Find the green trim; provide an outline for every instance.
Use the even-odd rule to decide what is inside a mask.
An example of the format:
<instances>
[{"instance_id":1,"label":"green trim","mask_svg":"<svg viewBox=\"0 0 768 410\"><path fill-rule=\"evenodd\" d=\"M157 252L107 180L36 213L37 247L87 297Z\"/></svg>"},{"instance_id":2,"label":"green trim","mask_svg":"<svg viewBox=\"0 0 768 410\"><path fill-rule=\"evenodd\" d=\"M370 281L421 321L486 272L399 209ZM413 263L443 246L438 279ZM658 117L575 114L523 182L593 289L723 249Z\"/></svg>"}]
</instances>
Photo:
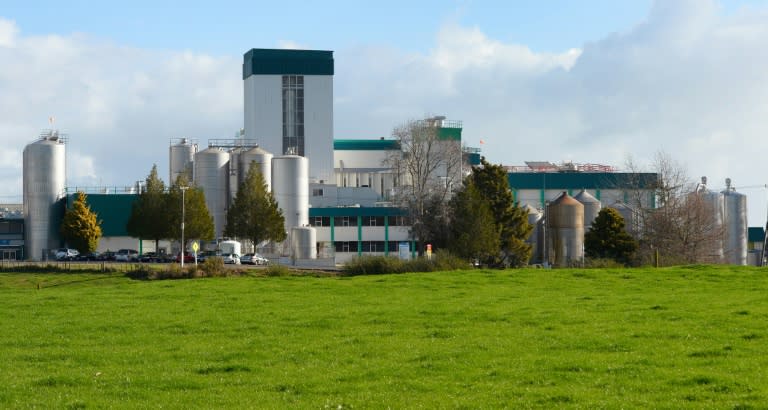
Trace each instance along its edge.
<instances>
[{"instance_id":1,"label":"green trim","mask_svg":"<svg viewBox=\"0 0 768 410\"><path fill-rule=\"evenodd\" d=\"M545 209L545 205L546 201L545 196L545 190L546 189L542 188L540 190L540 207L543 209Z\"/></svg>"},{"instance_id":2,"label":"green trim","mask_svg":"<svg viewBox=\"0 0 768 410\"><path fill-rule=\"evenodd\" d=\"M394 207L326 207L314 208L309 208L309 217L323 216L322 217L328 216L332 217L347 216L407 216L407 210Z\"/></svg>"},{"instance_id":3,"label":"green trim","mask_svg":"<svg viewBox=\"0 0 768 410\"><path fill-rule=\"evenodd\" d=\"M133 203L138 199L138 195L134 194L86 194L86 202L90 208L101 222L102 236L108 237L115 236L130 236L127 232L126 226L132 211ZM72 206L77 194L73 193L66 196L65 206L67 210Z\"/></svg>"},{"instance_id":4,"label":"green trim","mask_svg":"<svg viewBox=\"0 0 768 410\"><path fill-rule=\"evenodd\" d=\"M412 259L416 259L417 255L416 248L416 242L414 238L411 242L411 253L412 253L411 257Z\"/></svg>"},{"instance_id":5,"label":"green trim","mask_svg":"<svg viewBox=\"0 0 768 410\"><path fill-rule=\"evenodd\" d=\"M330 237L331 243L335 244L335 218L334 216L330 216Z\"/></svg>"},{"instance_id":6,"label":"green trim","mask_svg":"<svg viewBox=\"0 0 768 410\"><path fill-rule=\"evenodd\" d=\"M517 198L518 192L516 189L512 189L513 198L513 202L516 203L518 202Z\"/></svg>"},{"instance_id":7,"label":"green trim","mask_svg":"<svg viewBox=\"0 0 768 410\"><path fill-rule=\"evenodd\" d=\"M358 256L362 256L362 216L358 216L357 218L358 236Z\"/></svg>"},{"instance_id":8,"label":"green trim","mask_svg":"<svg viewBox=\"0 0 768 410\"><path fill-rule=\"evenodd\" d=\"M569 196L573 196L573 189L571 188L570 187L567 191Z\"/></svg>"},{"instance_id":9,"label":"green trim","mask_svg":"<svg viewBox=\"0 0 768 410\"><path fill-rule=\"evenodd\" d=\"M244 54L243 73L243 81L252 75L334 75L334 60L332 51L273 49L252 49Z\"/></svg>"},{"instance_id":10,"label":"green trim","mask_svg":"<svg viewBox=\"0 0 768 410\"><path fill-rule=\"evenodd\" d=\"M595 198L598 200L600 200L601 195L601 191L600 189L596 189L595 192Z\"/></svg>"},{"instance_id":11,"label":"green trim","mask_svg":"<svg viewBox=\"0 0 768 410\"><path fill-rule=\"evenodd\" d=\"M352 150L369 151L392 150L400 150L400 144L398 140L382 139L335 139L333 143L334 145L334 150Z\"/></svg>"},{"instance_id":12,"label":"green trim","mask_svg":"<svg viewBox=\"0 0 768 410\"><path fill-rule=\"evenodd\" d=\"M605 172L587 173L558 173L512 172L507 174L509 186L514 189L526 189L575 190L588 189L592 190L599 189L649 189L653 187L658 179L658 175L654 173L609 173Z\"/></svg>"},{"instance_id":13,"label":"green trim","mask_svg":"<svg viewBox=\"0 0 768 410\"><path fill-rule=\"evenodd\" d=\"M764 228L760 227L748 227L748 242L752 243L757 242L763 243L765 236L765 232Z\"/></svg>"},{"instance_id":14,"label":"green trim","mask_svg":"<svg viewBox=\"0 0 768 410\"><path fill-rule=\"evenodd\" d=\"M448 127L439 127L437 136L439 140L444 140L461 141L462 133L462 128Z\"/></svg>"}]
</instances>

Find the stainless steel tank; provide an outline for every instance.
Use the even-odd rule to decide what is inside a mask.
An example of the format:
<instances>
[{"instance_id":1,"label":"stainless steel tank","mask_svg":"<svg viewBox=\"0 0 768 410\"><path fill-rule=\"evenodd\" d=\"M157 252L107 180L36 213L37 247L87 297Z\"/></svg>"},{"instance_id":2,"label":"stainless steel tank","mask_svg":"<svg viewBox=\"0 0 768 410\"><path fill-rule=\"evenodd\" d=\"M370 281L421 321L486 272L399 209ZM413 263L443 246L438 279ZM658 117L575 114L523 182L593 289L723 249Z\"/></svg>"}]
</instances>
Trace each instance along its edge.
<instances>
[{"instance_id":1,"label":"stainless steel tank","mask_svg":"<svg viewBox=\"0 0 768 410\"><path fill-rule=\"evenodd\" d=\"M735 191L731 186L731 181L729 177L726 181L726 188L722 193L724 204L723 220L724 232L724 239L723 252L726 263L736 265L747 265L748 239L747 208L747 197L744 195Z\"/></svg>"},{"instance_id":2,"label":"stainless steel tank","mask_svg":"<svg viewBox=\"0 0 768 410\"><path fill-rule=\"evenodd\" d=\"M229 172L228 166L229 158L229 153L219 148L211 147L199 152L195 155L194 166L195 185L203 190L205 197L206 206L214 221L214 233L216 238L222 237L224 228L226 223L226 213L228 205L228 194Z\"/></svg>"},{"instance_id":3,"label":"stainless steel tank","mask_svg":"<svg viewBox=\"0 0 768 410\"><path fill-rule=\"evenodd\" d=\"M725 229L723 224L724 208L724 195L719 192L710 191L706 186L706 177L702 177L702 181L697 188L695 193L687 199L691 200L698 199L705 208L704 213L709 215L709 220L702 221L709 226L706 233L712 238L707 244L703 254L704 262L715 263L720 263L724 262L724 247Z\"/></svg>"},{"instance_id":4,"label":"stainless steel tank","mask_svg":"<svg viewBox=\"0 0 768 410\"><path fill-rule=\"evenodd\" d=\"M293 227L308 225L308 217L309 199L308 195L309 185L308 171L309 167L308 158L294 155L272 157L272 191L280 209L282 209L285 220L286 233Z\"/></svg>"},{"instance_id":5,"label":"stainless steel tank","mask_svg":"<svg viewBox=\"0 0 768 410\"><path fill-rule=\"evenodd\" d=\"M64 196L66 176L65 143L53 132L26 146L23 152L23 205L25 224L24 234L27 259L37 261L47 259L50 250L60 247L59 229L61 222L61 213L57 206L57 202Z\"/></svg>"},{"instance_id":6,"label":"stainless steel tank","mask_svg":"<svg viewBox=\"0 0 768 410\"><path fill-rule=\"evenodd\" d=\"M274 155L259 147L255 147L242 154L240 158L241 166L240 181L242 182L245 178L251 166L255 164L261 173L267 186L267 190L271 193L272 165L272 159Z\"/></svg>"},{"instance_id":7,"label":"stainless steel tank","mask_svg":"<svg viewBox=\"0 0 768 410\"><path fill-rule=\"evenodd\" d=\"M528 214L528 223L533 227L531 234L526 242L532 246L532 250L530 262L536 264L543 263L543 253L544 248L542 231L543 227L542 220L543 222L543 215L539 210L528 204L522 207Z\"/></svg>"},{"instance_id":8,"label":"stainless steel tank","mask_svg":"<svg viewBox=\"0 0 768 410\"><path fill-rule=\"evenodd\" d=\"M296 259L317 259L316 230L314 227L304 226L302 227L292 227L290 232L291 246L291 255Z\"/></svg>"},{"instance_id":9,"label":"stainless steel tank","mask_svg":"<svg viewBox=\"0 0 768 410\"><path fill-rule=\"evenodd\" d=\"M580 202L584 207L584 229L587 233L591 228L592 224L598 215L601 209L601 205L600 201L590 194L585 190L583 190L576 194L573 198Z\"/></svg>"},{"instance_id":10,"label":"stainless steel tank","mask_svg":"<svg viewBox=\"0 0 768 410\"><path fill-rule=\"evenodd\" d=\"M184 174L188 182L193 180L193 165L194 157L198 150L198 144L185 138L172 140L169 152L169 185L173 184L180 175Z\"/></svg>"},{"instance_id":11,"label":"stainless steel tank","mask_svg":"<svg viewBox=\"0 0 768 410\"><path fill-rule=\"evenodd\" d=\"M584 220L584 206L564 191L559 197L547 206L547 228L546 232L548 247L547 260L557 266L572 266L580 264L583 260Z\"/></svg>"}]
</instances>

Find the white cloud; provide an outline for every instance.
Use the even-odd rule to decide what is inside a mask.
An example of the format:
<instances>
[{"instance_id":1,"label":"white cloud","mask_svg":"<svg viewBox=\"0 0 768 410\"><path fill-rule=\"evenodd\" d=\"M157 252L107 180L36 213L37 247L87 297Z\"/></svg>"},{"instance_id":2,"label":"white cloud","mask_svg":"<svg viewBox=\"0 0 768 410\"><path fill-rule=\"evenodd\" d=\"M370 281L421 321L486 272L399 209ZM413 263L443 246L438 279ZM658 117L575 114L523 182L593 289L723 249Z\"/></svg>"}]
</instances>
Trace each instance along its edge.
<instances>
[{"instance_id":1,"label":"white cloud","mask_svg":"<svg viewBox=\"0 0 768 410\"><path fill-rule=\"evenodd\" d=\"M14 47L16 40L19 30L15 22L0 17L0 47Z\"/></svg>"}]
</instances>

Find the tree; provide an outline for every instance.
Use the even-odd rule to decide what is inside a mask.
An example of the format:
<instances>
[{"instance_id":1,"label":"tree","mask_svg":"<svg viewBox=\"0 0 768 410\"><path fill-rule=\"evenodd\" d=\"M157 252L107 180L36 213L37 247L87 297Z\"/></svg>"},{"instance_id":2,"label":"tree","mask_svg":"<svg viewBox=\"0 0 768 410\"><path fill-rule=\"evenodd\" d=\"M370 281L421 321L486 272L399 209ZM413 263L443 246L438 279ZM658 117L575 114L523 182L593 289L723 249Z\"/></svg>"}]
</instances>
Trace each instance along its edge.
<instances>
[{"instance_id":1,"label":"tree","mask_svg":"<svg viewBox=\"0 0 768 410\"><path fill-rule=\"evenodd\" d=\"M481 157L481 165L474 167L469 178L476 187L482 198L487 201L493 215L493 219L499 229L500 241L500 251L497 264L508 266L521 266L528 263L532 249L531 245L525 242L534 228L528 222L528 212L513 201L513 196L509 186L506 172L502 166L489 164L485 159Z\"/></svg>"},{"instance_id":2,"label":"tree","mask_svg":"<svg viewBox=\"0 0 768 410\"><path fill-rule=\"evenodd\" d=\"M626 265L630 263L637 248L637 242L626 232L624 219L618 211L612 208L603 208L593 222L590 230L585 234L584 243L586 256L590 258L607 258Z\"/></svg>"},{"instance_id":3,"label":"tree","mask_svg":"<svg viewBox=\"0 0 768 410\"><path fill-rule=\"evenodd\" d=\"M169 209L168 198L164 182L158 177L157 166L154 164L151 170L145 181L145 184L136 201L133 205L131 213L126 228L128 233L133 237L151 239L155 241L155 249L158 249L159 240L170 238L171 227L169 223L168 212Z\"/></svg>"},{"instance_id":4,"label":"tree","mask_svg":"<svg viewBox=\"0 0 768 410\"><path fill-rule=\"evenodd\" d=\"M653 190L657 207L648 207L638 198L634 199L640 221L640 233L638 253L642 263L651 263L657 254L662 264L703 263L716 263L721 261L722 253L722 240L724 229L721 222L720 207L710 196L713 192L707 190L705 180L698 184L692 182L683 166L675 161L667 153L659 152L655 157L652 167L658 176L655 185L649 188ZM629 160L628 167L631 172L637 173L638 167Z\"/></svg>"},{"instance_id":5,"label":"tree","mask_svg":"<svg viewBox=\"0 0 768 410\"><path fill-rule=\"evenodd\" d=\"M400 182L396 199L400 206L408 209L412 225L411 234L423 246L434 237L429 219L436 213L441 215L445 214L444 206L454 187L458 187L462 177L462 154L460 141L440 137L440 122L436 119L428 120L411 120L393 129L393 136L399 143L401 149L389 157L385 162L391 166Z\"/></svg>"},{"instance_id":6,"label":"tree","mask_svg":"<svg viewBox=\"0 0 768 410\"><path fill-rule=\"evenodd\" d=\"M458 256L470 259L476 259L485 264L492 262L498 257L500 248L500 234L488 202L481 195L472 181L468 180L463 190L459 191L451 200L452 220L450 226L451 240L449 244L449 250Z\"/></svg>"},{"instance_id":7,"label":"tree","mask_svg":"<svg viewBox=\"0 0 768 410\"><path fill-rule=\"evenodd\" d=\"M96 214L92 212L86 201L86 195L82 192L78 192L71 208L66 211L60 230L62 236L68 245L76 249L83 254L95 251L102 233L99 221Z\"/></svg>"},{"instance_id":8,"label":"tree","mask_svg":"<svg viewBox=\"0 0 768 410\"><path fill-rule=\"evenodd\" d=\"M195 238L205 240L210 240L214 239L214 226L213 219L209 212L205 203L205 197L203 191L199 188L190 186L184 175L180 175L170 188L168 195L167 210L168 222L170 226L169 237L173 239L180 238L181 234L182 206L182 198L184 198L184 204L183 208L185 216L184 244L182 244L182 249L186 249L186 242L191 238ZM182 196L181 187L189 187Z\"/></svg>"},{"instance_id":9,"label":"tree","mask_svg":"<svg viewBox=\"0 0 768 410\"><path fill-rule=\"evenodd\" d=\"M268 192L264 179L257 166L252 164L243 183L239 187L237 193L232 204L227 211L227 220L224 232L226 236L249 239L254 246L265 240L272 240L281 243L286 237L283 214L271 192Z\"/></svg>"}]
</instances>

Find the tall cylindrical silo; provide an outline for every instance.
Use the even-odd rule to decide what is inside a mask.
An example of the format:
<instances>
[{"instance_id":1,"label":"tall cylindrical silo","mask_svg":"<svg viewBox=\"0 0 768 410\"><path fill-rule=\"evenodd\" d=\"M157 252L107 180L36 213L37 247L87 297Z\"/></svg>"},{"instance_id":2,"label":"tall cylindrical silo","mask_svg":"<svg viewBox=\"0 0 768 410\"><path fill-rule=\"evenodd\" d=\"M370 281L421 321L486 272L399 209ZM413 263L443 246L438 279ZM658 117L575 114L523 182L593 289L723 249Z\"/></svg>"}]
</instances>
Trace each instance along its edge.
<instances>
[{"instance_id":1,"label":"tall cylindrical silo","mask_svg":"<svg viewBox=\"0 0 768 410\"><path fill-rule=\"evenodd\" d=\"M587 233L591 228L592 224L597 217L601 209L601 205L600 201L590 194L585 190L583 190L576 194L573 198L580 202L584 207L584 229Z\"/></svg>"},{"instance_id":2,"label":"tall cylindrical silo","mask_svg":"<svg viewBox=\"0 0 768 410\"><path fill-rule=\"evenodd\" d=\"M689 196L687 200L697 200L704 207L703 212L709 215L709 220L702 221L707 225L705 235L711 238L705 246L701 256L703 261L711 263L722 263L724 260L724 241L723 241L725 229L723 224L724 202L724 194L708 190L706 186L706 177L702 177L702 182L694 193Z\"/></svg>"},{"instance_id":3,"label":"tall cylindrical silo","mask_svg":"<svg viewBox=\"0 0 768 410\"><path fill-rule=\"evenodd\" d=\"M730 179L726 179L726 189L722 193L724 200L723 224L724 226L724 243L723 250L726 263L736 265L747 265L748 237L747 210L747 199L745 195L737 192L732 188Z\"/></svg>"},{"instance_id":4,"label":"tall cylindrical silo","mask_svg":"<svg viewBox=\"0 0 768 410\"><path fill-rule=\"evenodd\" d=\"M26 146L23 152L23 204L25 224L24 234L27 260L46 260L49 250L60 246L59 229L61 221L61 216L56 206L57 202L64 194L66 177L65 144L54 132L39 140Z\"/></svg>"},{"instance_id":5,"label":"tall cylindrical silo","mask_svg":"<svg viewBox=\"0 0 768 410\"><path fill-rule=\"evenodd\" d=\"M193 180L193 165L194 157L198 150L198 145L190 140L184 138L177 140L172 140L169 152L169 185L173 184L180 175L184 175L189 183Z\"/></svg>"},{"instance_id":6,"label":"tall cylindrical silo","mask_svg":"<svg viewBox=\"0 0 768 410\"><path fill-rule=\"evenodd\" d=\"M245 178L252 164L256 164L256 165L261 173L267 186L267 191L271 193L272 163L273 154L259 147L255 147L242 154L240 158L241 163L240 170L241 168L240 179L241 183Z\"/></svg>"},{"instance_id":7,"label":"tall cylindrical silo","mask_svg":"<svg viewBox=\"0 0 768 410\"><path fill-rule=\"evenodd\" d=\"M533 228L531 234L526 242L532 246L532 249L530 263L543 263L543 250L544 248L542 231L543 227L542 223L543 217L542 213L537 209L527 203L523 208L528 214L528 222Z\"/></svg>"},{"instance_id":8,"label":"tall cylindrical silo","mask_svg":"<svg viewBox=\"0 0 768 410\"><path fill-rule=\"evenodd\" d=\"M286 155L272 158L272 191L280 209L282 209L285 220L286 232L290 232L290 228L297 226L303 226L308 225L308 211L309 203L308 193L309 187L308 172L309 166L307 158L295 155Z\"/></svg>"},{"instance_id":9,"label":"tall cylindrical silo","mask_svg":"<svg viewBox=\"0 0 768 410\"><path fill-rule=\"evenodd\" d=\"M316 231L315 227L303 226L301 227L292 227L290 232L291 242L291 249L293 257L297 259L317 259L316 236Z\"/></svg>"},{"instance_id":10,"label":"tall cylindrical silo","mask_svg":"<svg viewBox=\"0 0 768 410\"><path fill-rule=\"evenodd\" d=\"M206 206L214 221L214 233L216 238L222 237L226 221L226 213L228 205L228 193L229 171L228 167L229 157L229 153L219 148L214 147L210 147L195 154L194 167L195 185L203 190L205 197Z\"/></svg>"},{"instance_id":11,"label":"tall cylindrical silo","mask_svg":"<svg viewBox=\"0 0 768 410\"><path fill-rule=\"evenodd\" d=\"M564 191L558 198L548 205L546 214L547 224L548 260L557 266L570 266L581 263L583 259L584 221L584 206Z\"/></svg>"}]
</instances>

